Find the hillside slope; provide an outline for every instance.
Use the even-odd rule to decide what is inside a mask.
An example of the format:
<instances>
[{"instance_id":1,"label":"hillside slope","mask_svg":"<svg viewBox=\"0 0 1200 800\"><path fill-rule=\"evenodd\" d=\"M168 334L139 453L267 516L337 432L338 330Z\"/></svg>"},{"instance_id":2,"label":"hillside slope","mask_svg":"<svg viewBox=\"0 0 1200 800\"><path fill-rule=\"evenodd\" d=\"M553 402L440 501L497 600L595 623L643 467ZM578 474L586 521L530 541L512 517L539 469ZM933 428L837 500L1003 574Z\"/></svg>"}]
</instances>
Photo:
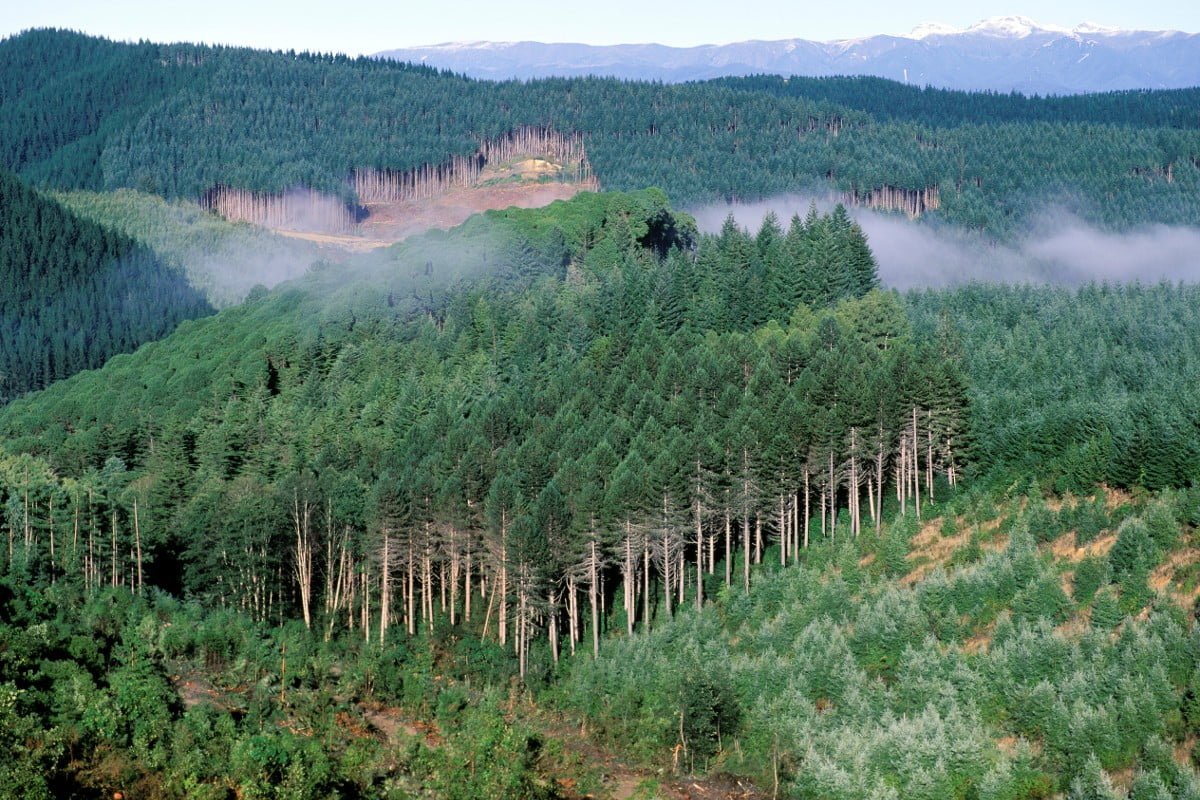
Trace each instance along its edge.
<instances>
[{"instance_id":1,"label":"hillside slope","mask_svg":"<svg viewBox=\"0 0 1200 800\"><path fill-rule=\"evenodd\" d=\"M353 218L360 173L436 175L473 156L486 143L527 129L582 138L591 169L602 187L621 191L659 185L681 204L756 198L787 191L831 191L848 201L1006 234L1032 222L1046 204L1064 205L1105 227L1124 228L1149 222L1195 225L1200 218L1200 122L1186 92L1140 99L1138 95L1097 96L1059 114L1060 100L1030 100L1032 107L984 120L962 111L963 96L932 94L920 97L921 111L890 115L886 99L856 99L857 84L837 94L836 101L873 109L880 117L831 101L829 91L805 92L757 81L669 85L590 78L488 83L394 62L181 45L125 46L62 32L38 31L0 42L0 119L17 122L0 127L0 150L7 165L45 186L96 190L128 188L196 200L229 188L271 204L294 190L322 192ZM74 86L96 87L93 68L115 69L137 53L139 58L124 78L158 100L150 104L75 94ZM42 104L67 107L85 119L107 120L80 140L62 135L84 123L35 113ZM64 81L33 85L14 73L30 64L60 63ZM94 55L89 68L60 54L65 48ZM85 139L93 169L76 168ZM1110 119L1103 109L1126 107Z\"/></svg>"},{"instance_id":2,"label":"hillside slope","mask_svg":"<svg viewBox=\"0 0 1200 800\"><path fill-rule=\"evenodd\" d=\"M211 308L180 272L163 263L149 250L128 237L81 218L22 184L16 176L0 169L0 332L0 403L83 370L101 366L110 356L131 350L172 330L180 321L211 313Z\"/></svg>"}]
</instances>

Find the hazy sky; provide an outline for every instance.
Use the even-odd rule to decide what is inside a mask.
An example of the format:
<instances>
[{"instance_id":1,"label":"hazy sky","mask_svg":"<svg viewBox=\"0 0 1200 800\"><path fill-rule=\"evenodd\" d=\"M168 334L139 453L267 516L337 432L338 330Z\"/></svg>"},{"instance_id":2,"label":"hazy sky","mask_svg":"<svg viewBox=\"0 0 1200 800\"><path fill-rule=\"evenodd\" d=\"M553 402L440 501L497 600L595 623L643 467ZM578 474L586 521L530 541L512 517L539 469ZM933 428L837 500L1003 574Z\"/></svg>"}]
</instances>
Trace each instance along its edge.
<instances>
[{"instance_id":1,"label":"hazy sky","mask_svg":"<svg viewBox=\"0 0 1200 800\"><path fill-rule=\"evenodd\" d=\"M471 40L528 40L595 43L648 42L683 45L795 37L822 40L907 31L924 22L942 22L963 28L989 16L1024 15L1040 23L1068 27L1084 21L1125 28L1200 31L1200 3L1190 0L1041 0L911 0L907 2L744 0L583 0L490 0L483 2L416 0L349 0L334 3L311 0L199 0L183 3L172 0L0 0L0 37L33 27L64 27L123 40L182 41L237 44L268 48L359 54L412 45Z\"/></svg>"}]
</instances>

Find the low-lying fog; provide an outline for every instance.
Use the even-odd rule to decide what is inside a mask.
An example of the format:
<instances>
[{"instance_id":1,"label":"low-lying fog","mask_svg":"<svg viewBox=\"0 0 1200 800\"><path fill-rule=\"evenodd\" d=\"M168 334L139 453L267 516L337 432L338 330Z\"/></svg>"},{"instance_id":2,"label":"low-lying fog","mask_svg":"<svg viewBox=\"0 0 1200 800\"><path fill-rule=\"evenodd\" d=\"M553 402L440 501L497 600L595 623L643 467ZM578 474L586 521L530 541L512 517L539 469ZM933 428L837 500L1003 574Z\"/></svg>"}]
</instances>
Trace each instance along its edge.
<instances>
[{"instance_id":1,"label":"low-lying fog","mask_svg":"<svg viewBox=\"0 0 1200 800\"><path fill-rule=\"evenodd\" d=\"M998 243L983 235L913 223L901 216L850 207L851 216L862 226L879 264L880 279L885 286L901 289L947 286L975 281L1018 283L1035 282L1076 285L1092 281L1125 282L1200 281L1200 228L1153 225L1120 234L1100 231L1067 212L1046 212L1038 231L1012 243ZM711 205L689 210L704 232L717 232L731 211L739 224L755 233L768 212L774 211L785 231L795 213L805 216L814 197L802 195L783 195L756 203ZM819 210L831 210L835 201L816 198Z\"/></svg>"}]
</instances>

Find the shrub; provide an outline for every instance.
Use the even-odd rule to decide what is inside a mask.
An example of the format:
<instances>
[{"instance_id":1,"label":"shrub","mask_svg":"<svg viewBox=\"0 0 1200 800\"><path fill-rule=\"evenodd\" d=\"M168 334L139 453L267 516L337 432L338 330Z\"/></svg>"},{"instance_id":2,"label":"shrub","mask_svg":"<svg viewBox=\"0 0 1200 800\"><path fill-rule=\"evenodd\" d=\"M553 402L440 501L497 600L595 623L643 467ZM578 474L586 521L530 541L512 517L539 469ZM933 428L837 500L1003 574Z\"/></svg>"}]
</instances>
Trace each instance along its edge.
<instances>
[{"instance_id":1,"label":"shrub","mask_svg":"<svg viewBox=\"0 0 1200 800\"><path fill-rule=\"evenodd\" d=\"M1109 553L1109 561L1114 578L1120 580L1134 571L1148 571L1149 566L1155 561L1155 546L1146 523L1142 519L1134 517L1123 522L1118 531L1117 539Z\"/></svg>"},{"instance_id":2,"label":"shrub","mask_svg":"<svg viewBox=\"0 0 1200 800\"><path fill-rule=\"evenodd\" d=\"M1077 603L1085 604L1091 601L1099 588L1109 582L1111 571L1107 560L1097 556L1090 556L1081 560L1075 568L1073 586L1074 598Z\"/></svg>"}]
</instances>

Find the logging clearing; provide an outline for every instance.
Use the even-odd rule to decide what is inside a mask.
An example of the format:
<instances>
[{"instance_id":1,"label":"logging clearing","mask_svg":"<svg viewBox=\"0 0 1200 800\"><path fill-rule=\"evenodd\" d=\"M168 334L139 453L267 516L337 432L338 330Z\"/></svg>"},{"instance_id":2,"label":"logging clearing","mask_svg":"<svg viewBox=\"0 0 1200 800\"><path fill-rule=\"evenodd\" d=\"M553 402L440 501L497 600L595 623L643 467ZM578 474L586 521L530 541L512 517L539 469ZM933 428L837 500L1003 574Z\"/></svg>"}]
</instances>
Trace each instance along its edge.
<instances>
[{"instance_id":1,"label":"logging clearing","mask_svg":"<svg viewBox=\"0 0 1200 800\"><path fill-rule=\"evenodd\" d=\"M509 207L532 208L571 197L579 191L600 189L579 134L563 134L546 128L526 127L481 143L477 152L469 156L456 156L443 163L404 171L371 168L355 169L348 184L355 198L352 203L305 187L280 194L261 193L225 186L214 187L201 198L202 205L230 221L252 223L288 236L356 250L371 249L400 241L411 235L431 229L447 229L482 211Z\"/></svg>"}]
</instances>

